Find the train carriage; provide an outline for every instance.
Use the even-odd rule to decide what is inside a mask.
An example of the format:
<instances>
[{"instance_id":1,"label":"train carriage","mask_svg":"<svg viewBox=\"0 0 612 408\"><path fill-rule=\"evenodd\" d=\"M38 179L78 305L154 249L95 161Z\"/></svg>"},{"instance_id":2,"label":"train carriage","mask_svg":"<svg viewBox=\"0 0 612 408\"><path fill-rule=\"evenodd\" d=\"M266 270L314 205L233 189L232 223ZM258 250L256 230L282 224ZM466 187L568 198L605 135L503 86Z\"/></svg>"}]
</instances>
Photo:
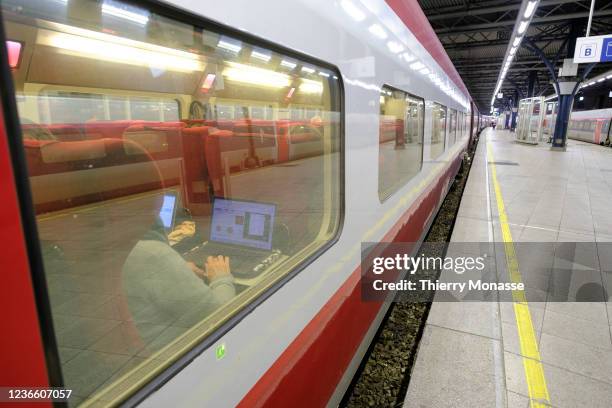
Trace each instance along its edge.
<instances>
[{"instance_id":1,"label":"train carriage","mask_svg":"<svg viewBox=\"0 0 612 408\"><path fill-rule=\"evenodd\" d=\"M7 245L0 258L8 275L0 302L7 312L5 330L20 336L3 336L1 385L71 388L70 406L171 406L325 406L339 403L389 304L361 300L359 283L361 242L422 241L461 164L463 154L482 126L482 117L416 1L303 0L258 2L78 0L1 0L0 61L3 116L0 120L3 212L1 233ZM213 265L208 257L228 256L229 266Z\"/></svg>"}]
</instances>

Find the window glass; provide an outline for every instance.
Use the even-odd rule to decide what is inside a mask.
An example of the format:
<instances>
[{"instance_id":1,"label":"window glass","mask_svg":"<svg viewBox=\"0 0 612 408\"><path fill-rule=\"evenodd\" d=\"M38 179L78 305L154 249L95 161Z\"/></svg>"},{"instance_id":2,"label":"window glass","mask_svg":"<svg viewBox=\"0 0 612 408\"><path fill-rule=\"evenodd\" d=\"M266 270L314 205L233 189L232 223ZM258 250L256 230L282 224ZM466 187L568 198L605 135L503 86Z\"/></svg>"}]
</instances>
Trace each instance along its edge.
<instances>
[{"instance_id":1,"label":"window glass","mask_svg":"<svg viewBox=\"0 0 612 408\"><path fill-rule=\"evenodd\" d=\"M51 91L43 94L39 101L40 108L42 112L48 112L48 116L44 122L47 123L76 123L94 120L104 119L105 115L103 95L78 92L65 92Z\"/></svg>"},{"instance_id":2,"label":"window glass","mask_svg":"<svg viewBox=\"0 0 612 408\"><path fill-rule=\"evenodd\" d=\"M457 111L454 109L450 109L450 116L449 137L449 146L451 146L455 144L457 136Z\"/></svg>"},{"instance_id":3,"label":"window glass","mask_svg":"<svg viewBox=\"0 0 612 408\"><path fill-rule=\"evenodd\" d=\"M13 72L32 195L65 387L74 390L71 405L91 401L105 407L120 402L129 390L138 389L282 278L335 239L341 217L340 86L337 71L237 38L178 22L139 7L113 0L112 6L126 12L110 14L97 0L52 2L64 12L50 12L49 1L2 1L2 14L8 38L21 43L27 56ZM422 132L405 128L405 168L419 169ZM412 120L422 120L422 102L404 96L402 121L409 105L420 108ZM212 255L227 255L228 261L206 262Z\"/></svg>"},{"instance_id":4,"label":"window glass","mask_svg":"<svg viewBox=\"0 0 612 408\"><path fill-rule=\"evenodd\" d=\"M447 108L440 104L434 102L432 106L432 136L430 150L430 158L433 160L445 151L446 128L446 114Z\"/></svg>"},{"instance_id":5,"label":"window glass","mask_svg":"<svg viewBox=\"0 0 612 408\"><path fill-rule=\"evenodd\" d=\"M424 125L424 100L405 92L385 86L381 92L380 101L379 150L379 199L383 201L404 185L421 170L422 164Z\"/></svg>"}]
</instances>

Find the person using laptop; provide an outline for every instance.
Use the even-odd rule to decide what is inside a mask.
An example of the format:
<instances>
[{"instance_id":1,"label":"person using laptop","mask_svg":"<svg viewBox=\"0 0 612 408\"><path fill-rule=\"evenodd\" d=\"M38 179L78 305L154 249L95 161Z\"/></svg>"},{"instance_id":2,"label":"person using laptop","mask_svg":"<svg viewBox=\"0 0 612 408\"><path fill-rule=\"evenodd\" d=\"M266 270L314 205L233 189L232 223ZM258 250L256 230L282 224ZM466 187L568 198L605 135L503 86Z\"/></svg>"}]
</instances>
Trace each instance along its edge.
<instances>
[{"instance_id":1,"label":"person using laptop","mask_svg":"<svg viewBox=\"0 0 612 408\"><path fill-rule=\"evenodd\" d=\"M123 265L123 285L131 315L143 338L150 325L165 325L186 328L192 327L222 305L232 299L236 293L233 277L230 270L230 259L224 256L210 256L202 260L203 268L198 267L192 262L185 261L181 254L171 247L168 238L168 230L164 221L164 209L163 207L152 228L133 247Z\"/></svg>"}]
</instances>

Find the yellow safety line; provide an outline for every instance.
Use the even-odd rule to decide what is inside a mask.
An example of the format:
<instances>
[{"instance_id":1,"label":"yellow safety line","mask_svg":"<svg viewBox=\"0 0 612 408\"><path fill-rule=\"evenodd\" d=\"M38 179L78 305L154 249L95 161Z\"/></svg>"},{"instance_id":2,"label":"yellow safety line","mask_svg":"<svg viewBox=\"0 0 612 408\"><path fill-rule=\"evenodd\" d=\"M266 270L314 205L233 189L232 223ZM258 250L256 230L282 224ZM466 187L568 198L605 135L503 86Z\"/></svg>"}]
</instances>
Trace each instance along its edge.
<instances>
[{"instance_id":1,"label":"yellow safety line","mask_svg":"<svg viewBox=\"0 0 612 408\"><path fill-rule=\"evenodd\" d=\"M550 407L550 400L543 368L531 317L524 291L513 291L514 309L523 363L531 407ZM505 255L511 281L516 284L522 282L520 271L501 191L497 178L491 145L487 143L488 160L490 164L492 177L505 251Z\"/></svg>"}]
</instances>

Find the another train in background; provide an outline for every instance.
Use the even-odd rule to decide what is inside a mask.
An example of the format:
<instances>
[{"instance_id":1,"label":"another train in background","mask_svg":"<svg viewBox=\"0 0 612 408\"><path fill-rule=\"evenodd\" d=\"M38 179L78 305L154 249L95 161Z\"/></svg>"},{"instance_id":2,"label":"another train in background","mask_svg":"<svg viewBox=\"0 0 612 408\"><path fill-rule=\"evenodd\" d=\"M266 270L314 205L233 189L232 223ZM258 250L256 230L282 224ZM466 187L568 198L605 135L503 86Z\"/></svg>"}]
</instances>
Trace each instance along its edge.
<instances>
[{"instance_id":1,"label":"another train in background","mask_svg":"<svg viewBox=\"0 0 612 408\"><path fill-rule=\"evenodd\" d=\"M596 110L573 111L570 116L567 133L568 139L578 140L591 143L607 146L611 146L612 109L600 109ZM554 132L557 103L548 103L545 117L543 123L543 133L551 138Z\"/></svg>"}]
</instances>

